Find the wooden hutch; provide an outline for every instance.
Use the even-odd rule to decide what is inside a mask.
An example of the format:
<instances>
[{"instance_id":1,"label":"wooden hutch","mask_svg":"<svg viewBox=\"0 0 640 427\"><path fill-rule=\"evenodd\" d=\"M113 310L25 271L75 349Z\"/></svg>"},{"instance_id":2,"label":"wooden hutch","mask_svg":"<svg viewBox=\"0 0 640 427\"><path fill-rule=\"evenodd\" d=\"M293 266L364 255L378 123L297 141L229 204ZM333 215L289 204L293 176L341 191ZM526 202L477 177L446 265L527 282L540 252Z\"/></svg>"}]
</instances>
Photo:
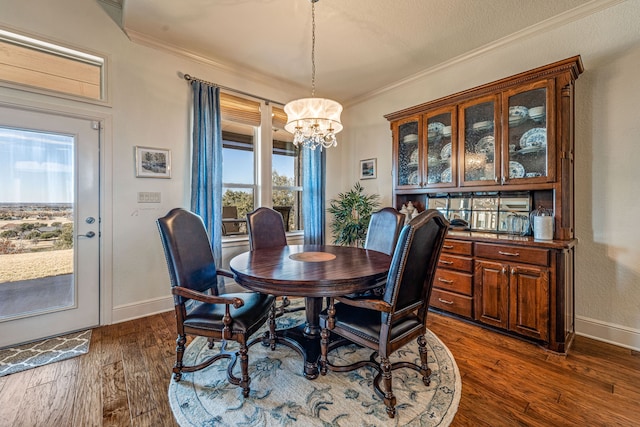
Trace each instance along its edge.
<instances>
[{"instance_id":1,"label":"wooden hutch","mask_svg":"<svg viewBox=\"0 0 640 427\"><path fill-rule=\"evenodd\" d=\"M393 199L398 209L409 201L420 210L431 208L441 209L449 219L462 218L469 223L468 229L450 229L442 254L431 299L431 307L536 342L552 351L567 352L574 334L574 249L576 242L574 231L574 82L584 70L580 57L576 56L452 95L386 115L393 133ZM554 216L553 240L536 240L528 233L529 211L539 207L547 208ZM528 211L511 212L514 206Z\"/></svg>"}]
</instances>

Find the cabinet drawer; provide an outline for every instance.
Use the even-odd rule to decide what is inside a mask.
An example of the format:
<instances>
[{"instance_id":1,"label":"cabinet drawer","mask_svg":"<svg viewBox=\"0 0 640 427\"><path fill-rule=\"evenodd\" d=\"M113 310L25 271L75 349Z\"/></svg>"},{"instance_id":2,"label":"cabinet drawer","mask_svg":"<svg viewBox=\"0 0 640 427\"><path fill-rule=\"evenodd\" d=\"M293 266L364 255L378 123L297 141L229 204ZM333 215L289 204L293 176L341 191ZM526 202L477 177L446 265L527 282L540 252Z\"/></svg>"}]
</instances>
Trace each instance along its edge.
<instances>
[{"instance_id":1,"label":"cabinet drawer","mask_svg":"<svg viewBox=\"0 0 640 427\"><path fill-rule=\"evenodd\" d=\"M454 269L471 273L473 270L473 262L472 258L449 255L441 252L438 264L440 268Z\"/></svg>"},{"instance_id":2,"label":"cabinet drawer","mask_svg":"<svg viewBox=\"0 0 640 427\"><path fill-rule=\"evenodd\" d=\"M475 253L477 257L487 258L495 260L499 260L512 261L547 266L549 265L549 250L545 249L516 246L509 246L481 243L475 243Z\"/></svg>"},{"instance_id":3,"label":"cabinet drawer","mask_svg":"<svg viewBox=\"0 0 640 427\"><path fill-rule=\"evenodd\" d=\"M472 255L472 242L461 241L448 239L445 240L442 251L446 253L456 254L461 255Z\"/></svg>"},{"instance_id":4,"label":"cabinet drawer","mask_svg":"<svg viewBox=\"0 0 640 427\"><path fill-rule=\"evenodd\" d=\"M472 275L465 273L452 271L440 268L438 268L434 280L434 287L451 292L455 292L467 295L472 297Z\"/></svg>"},{"instance_id":5,"label":"cabinet drawer","mask_svg":"<svg viewBox=\"0 0 640 427\"><path fill-rule=\"evenodd\" d=\"M472 318L472 299L473 298L433 288L430 300L430 306L450 312L459 315L470 318Z\"/></svg>"}]
</instances>

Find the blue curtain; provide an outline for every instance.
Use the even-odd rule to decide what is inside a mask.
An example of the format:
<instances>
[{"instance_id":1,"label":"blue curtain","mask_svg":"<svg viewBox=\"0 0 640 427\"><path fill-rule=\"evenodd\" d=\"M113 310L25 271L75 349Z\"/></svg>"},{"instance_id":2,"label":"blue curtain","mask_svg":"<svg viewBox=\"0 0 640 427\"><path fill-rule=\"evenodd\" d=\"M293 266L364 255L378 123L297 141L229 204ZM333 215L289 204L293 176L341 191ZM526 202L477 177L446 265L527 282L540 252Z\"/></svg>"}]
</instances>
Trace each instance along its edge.
<instances>
[{"instance_id":1,"label":"blue curtain","mask_svg":"<svg viewBox=\"0 0 640 427\"><path fill-rule=\"evenodd\" d=\"M302 149L303 173L303 212L304 244L324 244L325 238L325 172L326 153L319 149L313 150L306 147Z\"/></svg>"},{"instance_id":2,"label":"blue curtain","mask_svg":"<svg viewBox=\"0 0 640 427\"><path fill-rule=\"evenodd\" d=\"M191 210L202 217L210 237L216 265L221 267L222 253L222 240L221 236L222 224L222 139L221 126L219 88L195 80L191 82L193 93L193 132L192 155L191 192Z\"/></svg>"}]
</instances>

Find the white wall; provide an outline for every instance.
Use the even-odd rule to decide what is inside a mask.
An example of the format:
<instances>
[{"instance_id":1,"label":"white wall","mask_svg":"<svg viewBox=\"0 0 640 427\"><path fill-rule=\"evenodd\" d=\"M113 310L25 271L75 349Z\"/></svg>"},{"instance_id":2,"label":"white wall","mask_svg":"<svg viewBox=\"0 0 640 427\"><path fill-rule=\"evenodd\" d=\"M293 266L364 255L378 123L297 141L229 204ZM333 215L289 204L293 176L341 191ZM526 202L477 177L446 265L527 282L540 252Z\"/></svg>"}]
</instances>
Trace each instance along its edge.
<instances>
[{"instance_id":1,"label":"white wall","mask_svg":"<svg viewBox=\"0 0 640 427\"><path fill-rule=\"evenodd\" d=\"M358 160L377 156L378 162L378 179L361 181L368 191L380 193L385 203L391 203L391 131L383 115L454 93L575 55L581 55L586 70L576 82L576 235L579 240L576 263L576 298L577 332L640 350L640 238L637 215L640 210L640 193L637 188L640 159L640 82L637 71L640 67L640 1L625 2L600 12L529 35L516 37L427 73L423 76L346 108L345 129L340 135L340 149L329 152L328 198L336 197L337 193L348 189L358 178Z\"/></svg>"},{"instance_id":2,"label":"white wall","mask_svg":"<svg viewBox=\"0 0 640 427\"><path fill-rule=\"evenodd\" d=\"M132 43L96 0L34 0L24 1L0 0L0 26L76 47L80 50L95 51L109 56L109 82L111 106L99 106L43 96L0 87L0 102L9 99L26 104L45 102L63 109L72 109L105 118L107 127L104 151L106 155L105 187L107 191L103 213L103 240L105 244L103 282L103 322L110 323L172 307L167 270L155 221L173 207L189 205L190 88L186 81L178 77L180 71L223 85L284 102L301 95L289 92L280 81L251 82L239 72L219 71L208 65L137 44ZM135 179L134 150L135 145L167 148L172 151L172 179ZM139 191L161 192L162 204L139 204L136 197Z\"/></svg>"}]
</instances>

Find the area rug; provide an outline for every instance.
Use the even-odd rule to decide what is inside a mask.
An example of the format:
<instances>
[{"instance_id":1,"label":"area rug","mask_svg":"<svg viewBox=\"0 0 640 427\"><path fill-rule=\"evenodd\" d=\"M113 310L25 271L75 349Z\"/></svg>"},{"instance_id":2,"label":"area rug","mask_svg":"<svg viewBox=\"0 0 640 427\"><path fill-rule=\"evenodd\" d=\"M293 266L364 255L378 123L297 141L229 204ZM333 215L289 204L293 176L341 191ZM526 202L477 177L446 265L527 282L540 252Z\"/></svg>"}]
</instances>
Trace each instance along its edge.
<instances>
[{"instance_id":1,"label":"area rug","mask_svg":"<svg viewBox=\"0 0 640 427\"><path fill-rule=\"evenodd\" d=\"M89 347L91 335L91 330L86 330L57 337L0 350L0 377L55 362L78 356L87 353Z\"/></svg>"},{"instance_id":2,"label":"area rug","mask_svg":"<svg viewBox=\"0 0 640 427\"><path fill-rule=\"evenodd\" d=\"M364 367L348 373L330 372L313 380L307 380L302 374L302 357L284 345L278 345L274 352L258 343L249 350L251 385L250 397L244 399L240 388L229 384L226 379L227 360L219 361L207 368L193 373L184 373L179 383L171 379L168 392L170 404L176 420L182 427L195 426L388 426L448 426L454 418L461 397L461 378L453 356L437 336L428 331L427 338L429 365L432 371L430 386L425 387L418 373L409 369L400 369L393 372L393 386L397 401L395 419L388 418L384 404L373 391L372 382L376 373L370 368ZM328 354L333 364L346 364L352 360L368 359L371 352L351 344ZM219 344L212 350L208 349L206 339L198 337L187 347L184 357L185 363L190 365L207 358L218 350ZM392 361L403 359L419 363L418 346L415 342L398 351ZM278 329L303 322L304 312L290 313L278 319ZM239 365L235 371L239 377Z\"/></svg>"}]
</instances>

